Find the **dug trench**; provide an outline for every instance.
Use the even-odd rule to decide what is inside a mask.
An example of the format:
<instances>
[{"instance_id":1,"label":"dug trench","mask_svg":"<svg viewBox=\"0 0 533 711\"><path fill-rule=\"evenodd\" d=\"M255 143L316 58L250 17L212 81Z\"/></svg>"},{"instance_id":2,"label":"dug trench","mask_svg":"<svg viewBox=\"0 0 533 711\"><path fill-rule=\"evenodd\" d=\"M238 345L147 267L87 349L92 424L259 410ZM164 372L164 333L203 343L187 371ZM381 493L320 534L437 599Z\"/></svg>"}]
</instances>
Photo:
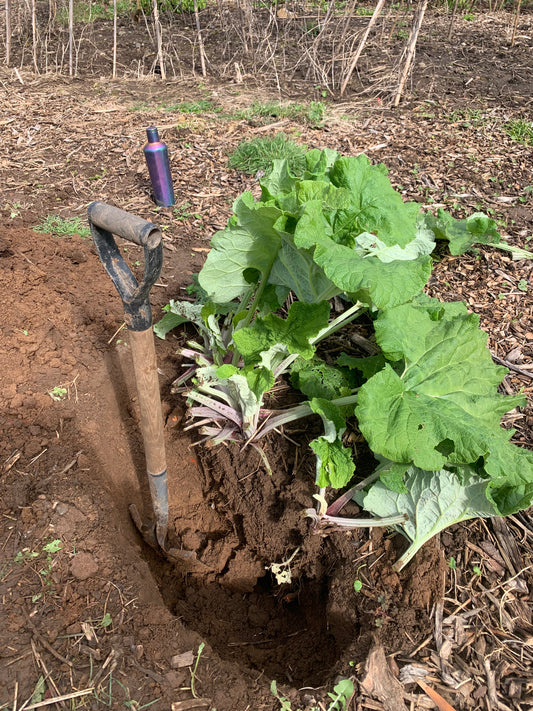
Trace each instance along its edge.
<instances>
[{"instance_id":1,"label":"dug trench","mask_svg":"<svg viewBox=\"0 0 533 711\"><path fill-rule=\"evenodd\" d=\"M269 690L270 680L315 696L317 687L331 688L337 675L348 676L364 660L374 635L380 636L388 653L409 655L431 632L431 605L443 593L443 555L435 541L428 544L410 569L399 576L390 569L404 542L381 531L317 535L302 512L313 504L313 464L305 443L312 433L304 428L264 442L264 450L273 472L269 475L255 450L233 446L192 446L199 436L185 432L184 400L170 390L180 366L175 335L156 343L166 428L172 546L180 551L180 561L170 562L146 547L127 514L130 502L146 507L144 458L127 332L122 328L122 305L89 240L75 236L59 238L16 227L3 231L1 250L2 368L1 416L3 572L0 587L8 613L0 631L0 647L8 662L0 673L1 688L13 688L14 681L21 696L30 697L40 670L35 655L28 654L30 640L55 669L57 685L70 678L76 689L93 684L102 697L100 686L112 667L120 682L115 693L130 698L159 699L154 709L191 698L189 673L171 662L178 655L208 643L198 667L197 691L220 711L278 708ZM166 254L161 281L167 288L153 292L154 311L186 285L200 258L185 246ZM49 564L49 574L30 562L49 540L61 540L61 548ZM291 559L291 582L279 583L271 566ZM133 265L141 256L132 248L128 256ZM364 582L361 591L353 589L356 578Z\"/></svg>"}]
</instances>

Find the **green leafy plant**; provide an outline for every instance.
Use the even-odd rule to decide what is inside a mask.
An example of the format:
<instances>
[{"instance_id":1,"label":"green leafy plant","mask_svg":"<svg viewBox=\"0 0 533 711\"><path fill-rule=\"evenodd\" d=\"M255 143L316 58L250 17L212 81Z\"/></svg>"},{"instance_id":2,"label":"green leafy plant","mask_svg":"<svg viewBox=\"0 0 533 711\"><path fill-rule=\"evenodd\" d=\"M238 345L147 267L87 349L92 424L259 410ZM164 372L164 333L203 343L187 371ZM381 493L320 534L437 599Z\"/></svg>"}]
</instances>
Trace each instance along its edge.
<instances>
[{"instance_id":1,"label":"green leafy plant","mask_svg":"<svg viewBox=\"0 0 533 711\"><path fill-rule=\"evenodd\" d=\"M49 215L38 225L33 228L34 232L51 234L59 237L77 234L81 237L90 237L90 232L89 228L83 220L79 217L69 218L65 218L55 215Z\"/></svg>"},{"instance_id":2,"label":"green leafy plant","mask_svg":"<svg viewBox=\"0 0 533 711\"><path fill-rule=\"evenodd\" d=\"M500 427L503 414L525 403L523 396L503 396L497 389L507 371L494 364L477 316L468 312L465 303L443 303L422 293L431 273L431 256L437 240L446 240L455 255L477 243L502 246L494 221L481 214L459 221L441 210L435 215L421 212L418 203L405 203L392 186L383 165L372 165L365 156L343 157L329 149L308 151L303 176L294 177L285 161L274 161L272 171L260 181L261 197L256 201L248 191L237 199L227 227L214 235L206 261L198 276L195 302L171 302L155 331L162 337L172 328L189 320L196 327L200 341L190 341L180 352L191 363L173 386L187 397L192 425L211 442L233 441L255 448L269 472L271 468L259 444L262 437L295 420L314 415L322 422L324 432L309 444L316 457L316 506L305 511L315 527L323 531L373 525L395 526L411 543L396 565L399 570L431 536L453 523L478 516L506 515L529 506L533 498L533 454L509 442L513 432ZM374 472L328 504L329 491L349 486L359 463L345 435L349 423L363 435L374 457ZM281 377L288 378L304 399L297 405L280 411L269 408L270 392ZM322 343L341 330L365 351L342 353L331 363L321 356ZM340 515L345 504L353 497L373 518L350 519ZM363 328L371 331L371 340L361 334ZM331 314L333 296L338 307Z\"/></svg>"},{"instance_id":3,"label":"green leafy plant","mask_svg":"<svg viewBox=\"0 0 533 711\"><path fill-rule=\"evenodd\" d=\"M472 127L477 128L481 127L487 124L489 120L486 114L485 115L481 109L466 108L464 109L456 109L450 112L446 117L450 122L455 123L464 128L468 128Z\"/></svg>"},{"instance_id":4,"label":"green leafy plant","mask_svg":"<svg viewBox=\"0 0 533 711\"><path fill-rule=\"evenodd\" d=\"M12 563L2 567L0 571L0 580L2 580L14 565L18 565L39 560L45 553L45 560L42 568L37 571L49 591L52 586L52 581L51 577L55 554L62 550L63 545L60 539L55 539L42 546L40 551L31 550L27 548L17 552ZM33 604L43 597L43 591L31 597Z\"/></svg>"},{"instance_id":5,"label":"green leafy plant","mask_svg":"<svg viewBox=\"0 0 533 711\"><path fill-rule=\"evenodd\" d=\"M159 0L159 8L160 12L192 13L194 10L194 4L193 0ZM139 0L140 6L145 14L150 15L153 10L153 5L152 0ZM207 0L197 0L197 6L198 10L203 10L207 5Z\"/></svg>"},{"instance_id":6,"label":"green leafy plant","mask_svg":"<svg viewBox=\"0 0 533 711\"><path fill-rule=\"evenodd\" d=\"M60 539L56 539L43 546L42 550L46 555L46 563L44 568L39 571L45 580L47 585L51 587L51 579L52 567L54 556L57 553L64 547Z\"/></svg>"},{"instance_id":7,"label":"green leafy plant","mask_svg":"<svg viewBox=\"0 0 533 711\"><path fill-rule=\"evenodd\" d=\"M20 212L22 205L20 202L15 202L10 205L12 206L6 205L6 207L9 211L9 215L10 219L14 219L20 215Z\"/></svg>"},{"instance_id":8,"label":"green leafy plant","mask_svg":"<svg viewBox=\"0 0 533 711\"><path fill-rule=\"evenodd\" d=\"M254 175L261 171L265 174L272 170L274 160L286 160L291 173L296 176L301 176L306 168L305 153L307 147L298 144L281 132L272 137L262 137L249 141L243 141L229 157L228 163L229 167L234 168L248 174Z\"/></svg>"},{"instance_id":9,"label":"green leafy plant","mask_svg":"<svg viewBox=\"0 0 533 711\"><path fill-rule=\"evenodd\" d=\"M67 388L60 386L56 386L50 390L48 394L49 394L51 398L55 401L61 401L66 397L68 392Z\"/></svg>"},{"instance_id":10,"label":"green leafy plant","mask_svg":"<svg viewBox=\"0 0 533 711\"><path fill-rule=\"evenodd\" d=\"M524 119L511 119L504 124L504 131L514 141L528 145L533 145L533 121Z\"/></svg>"},{"instance_id":11,"label":"green leafy plant","mask_svg":"<svg viewBox=\"0 0 533 711\"><path fill-rule=\"evenodd\" d=\"M197 219L201 219L201 215L196 212L191 212L192 203L186 201L181 205L173 209L174 218L182 222L188 219L192 218Z\"/></svg>"},{"instance_id":12,"label":"green leafy plant","mask_svg":"<svg viewBox=\"0 0 533 711\"><path fill-rule=\"evenodd\" d=\"M331 700L326 711L345 711L350 700L354 693L354 685L352 680L348 679L341 679L335 686L333 692L328 692L328 696ZM272 680L270 688L271 692L281 704L281 711L292 711L292 707L291 702L278 691L276 681ZM319 711L327 708L322 705L309 707L309 711Z\"/></svg>"}]
</instances>

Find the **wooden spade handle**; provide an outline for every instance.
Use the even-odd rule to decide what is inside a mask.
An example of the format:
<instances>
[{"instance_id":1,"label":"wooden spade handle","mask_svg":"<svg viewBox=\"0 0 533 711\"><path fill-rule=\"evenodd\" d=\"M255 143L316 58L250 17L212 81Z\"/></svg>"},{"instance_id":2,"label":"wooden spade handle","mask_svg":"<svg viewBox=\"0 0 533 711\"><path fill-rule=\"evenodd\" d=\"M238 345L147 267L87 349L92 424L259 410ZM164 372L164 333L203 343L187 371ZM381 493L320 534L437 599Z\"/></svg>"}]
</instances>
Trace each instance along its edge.
<instances>
[{"instance_id":1,"label":"wooden spade handle","mask_svg":"<svg viewBox=\"0 0 533 711\"><path fill-rule=\"evenodd\" d=\"M149 475L156 476L166 471L166 463L163 421L153 331L151 326L143 331L128 330L131 347L140 408L141 426L144 444L147 471Z\"/></svg>"}]
</instances>

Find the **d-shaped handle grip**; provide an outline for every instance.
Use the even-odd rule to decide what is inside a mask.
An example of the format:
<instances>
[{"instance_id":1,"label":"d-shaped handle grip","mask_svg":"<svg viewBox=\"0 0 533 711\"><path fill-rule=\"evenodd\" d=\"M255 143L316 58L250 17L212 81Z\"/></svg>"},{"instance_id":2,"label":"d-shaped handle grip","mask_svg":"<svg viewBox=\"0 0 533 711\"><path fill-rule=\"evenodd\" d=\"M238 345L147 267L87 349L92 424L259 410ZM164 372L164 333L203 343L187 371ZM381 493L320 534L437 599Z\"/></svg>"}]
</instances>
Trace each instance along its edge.
<instances>
[{"instance_id":1,"label":"d-shaped handle grip","mask_svg":"<svg viewBox=\"0 0 533 711\"><path fill-rule=\"evenodd\" d=\"M96 250L105 269L111 278L123 302L126 324L129 330L144 331L152 325L152 317L149 299L149 292L160 275L163 259L161 232L157 226L139 217L115 207L97 201L90 204L88 208L88 220ZM142 281L138 283L131 270L123 258L113 235L121 237L144 248L144 271Z\"/></svg>"}]
</instances>

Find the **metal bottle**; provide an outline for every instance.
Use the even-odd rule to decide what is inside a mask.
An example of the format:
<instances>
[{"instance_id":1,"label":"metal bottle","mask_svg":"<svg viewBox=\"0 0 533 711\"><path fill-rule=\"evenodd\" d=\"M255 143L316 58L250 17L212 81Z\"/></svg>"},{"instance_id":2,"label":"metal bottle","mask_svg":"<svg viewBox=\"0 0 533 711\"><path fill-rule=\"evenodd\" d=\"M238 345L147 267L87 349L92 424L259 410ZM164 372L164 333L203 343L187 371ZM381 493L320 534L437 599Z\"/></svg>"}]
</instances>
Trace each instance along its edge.
<instances>
[{"instance_id":1,"label":"metal bottle","mask_svg":"<svg viewBox=\"0 0 533 711\"><path fill-rule=\"evenodd\" d=\"M167 146L159 139L158 129L154 126L146 128L148 142L144 148L144 153L149 172L154 194L155 201L157 205L166 207L174 204L175 200Z\"/></svg>"}]
</instances>

